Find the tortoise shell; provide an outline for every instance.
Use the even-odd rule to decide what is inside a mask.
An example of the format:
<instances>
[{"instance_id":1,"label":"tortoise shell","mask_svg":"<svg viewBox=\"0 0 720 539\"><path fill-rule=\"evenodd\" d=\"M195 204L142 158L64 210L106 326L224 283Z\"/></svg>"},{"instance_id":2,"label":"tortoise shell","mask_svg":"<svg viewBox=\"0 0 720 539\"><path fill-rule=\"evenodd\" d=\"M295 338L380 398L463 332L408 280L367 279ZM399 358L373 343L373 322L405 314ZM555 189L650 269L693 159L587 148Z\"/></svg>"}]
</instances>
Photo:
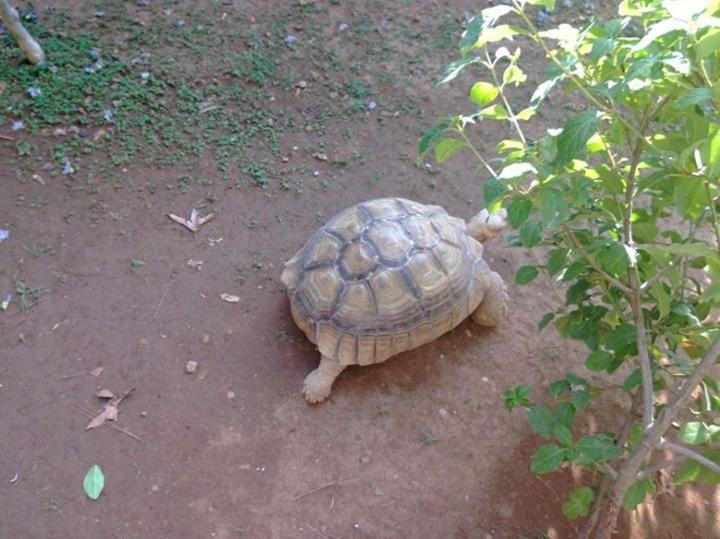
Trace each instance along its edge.
<instances>
[{"instance_id":1,"label":"tortoise shell","mask_svg":"<svg viewBox=\"0 0 720 539\"><path fill-rule=\"evenodd\" d=\"M482 245L467 235L464 221L447 214L442 208L398 198L370 200L345 210L334 217L312 235L306 244L285 266L282 279L289 295L293 319L325 357L339 361L342 365L379 363L394 355L429 342L455 327L479 305L483 295L483 287L476 277L478 270L487 267L482 259Z\"/></svg>"}]
</instances>

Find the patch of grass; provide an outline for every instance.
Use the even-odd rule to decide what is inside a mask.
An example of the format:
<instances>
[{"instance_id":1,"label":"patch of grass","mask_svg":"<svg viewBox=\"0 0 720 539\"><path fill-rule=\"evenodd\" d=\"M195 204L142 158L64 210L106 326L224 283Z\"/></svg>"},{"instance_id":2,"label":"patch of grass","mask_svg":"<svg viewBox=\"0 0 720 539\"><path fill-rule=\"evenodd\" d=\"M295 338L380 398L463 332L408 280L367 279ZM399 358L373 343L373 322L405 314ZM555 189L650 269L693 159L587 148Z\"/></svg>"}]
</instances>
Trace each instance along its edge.
<instances>
[{"instance_id":1,"label":"patch of grass","mask_svg":"<svg viewBox=\"0 0 720 539\"><path fill-rule=\"evenodd\" d=\"M18 304L22 312L26 312L38 304L43 295L49 292L52 289L44 288L34 288L28 285L15 274L13 278L18 299Z\"/></svg>"}]
</instances>

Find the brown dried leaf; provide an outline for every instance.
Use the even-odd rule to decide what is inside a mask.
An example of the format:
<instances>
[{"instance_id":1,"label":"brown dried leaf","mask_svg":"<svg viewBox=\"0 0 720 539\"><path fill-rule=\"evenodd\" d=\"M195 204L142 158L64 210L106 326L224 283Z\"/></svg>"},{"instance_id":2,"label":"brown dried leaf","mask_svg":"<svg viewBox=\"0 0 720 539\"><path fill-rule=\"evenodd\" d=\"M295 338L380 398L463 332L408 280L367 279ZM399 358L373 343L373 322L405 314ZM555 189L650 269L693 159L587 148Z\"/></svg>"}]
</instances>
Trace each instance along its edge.
<instances>
[{"instance_id":1,"label":"brown dried leaf","mask_svg":"<svg viewBox=\"0 0 720 539\"><path fill-rule=\"evenodd\" d=\"M86 426L86 430L89 430L97 428L103 425L106 419L106 411L103 411L90 421L90 423Z\"/></svg>"},{"instance_id":2,"label":"brown dried leaf","mask_svg":"<svg viewBox=\"0 0 720 539\"><path fill-rule=\"evenodd\" d=\"M107 420L112 421L116 421L118 417L118 413L119 411L117 407L113 405L106 405L104 412L104 415Z\"/></svg>"}]
</instances>

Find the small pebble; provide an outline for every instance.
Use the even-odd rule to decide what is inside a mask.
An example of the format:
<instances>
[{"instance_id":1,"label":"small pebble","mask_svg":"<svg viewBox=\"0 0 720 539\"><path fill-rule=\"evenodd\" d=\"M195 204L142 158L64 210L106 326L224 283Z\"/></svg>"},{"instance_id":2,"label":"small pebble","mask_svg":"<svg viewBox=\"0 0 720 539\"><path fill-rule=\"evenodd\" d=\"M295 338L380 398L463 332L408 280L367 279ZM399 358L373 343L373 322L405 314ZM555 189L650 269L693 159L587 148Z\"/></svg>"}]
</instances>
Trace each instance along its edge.
<instances>
[{"instance_id":1,"label":"small pebble","mask_svg":"<svg viewBox=\"0 0 720 539\"><path fill-rule=\"evenodd\" d=\"M314 177L318 177L320 174L320 172L318 171L314 171L313 174Z\"/></svg>"},{"instance_id":2,"label":"small pebble","mask_svg":"<svg viewBox=\"0 0 720 539\"><path fill-rule=\"evenodd\" d=\"M159 490L159 486L157 485L152 485L151 490L153 492L157 492Z\"/></svg>"},{"instance_id":3,"label":"small pebble","mask_svg":"<svg viewBox=\"0 0 720 539\"><path fill-rule=\"evenodd\" d=\"M147 417L147 415L148 415L146 411L142 411L140 415L142 416L140 417Z\"/></svg>"},{"instance_id":4,"label":"small pebble","mask_svg":"<svg viewBox=\"0 0 720 539\"><path fill-rule=\"evenodd\" d=\"M196 372L198 364L196 361L190 361L187 362L185 366L185 370L188 374L192 374Z\"/></svg>"},{"instance_id":5,"label":"small pebble","mask_svg":"<svg viewBox=\"0 0 720 539\"><path fill-rule=\"evenodd\" d=\"M361 463L365 464L369 463L370 459L371 458L367 455L362 455L359 460L360 460Z\"/></svg>"},{"instance_id":6,"label":"small pebble","mask_svg":"<svg viewBox=\"0 0 720 539\"><path fill-rule=\"evenodd\" d=\"M308 87L308 83L306 81L302 80L301 80L296 83L296 87L303 89Z\"/></svg>"},{"instance_id":7,"label":"small pebble","mask_svg":"<svg viewBox=\"0 0 720 539\"><path fill-rule=\"evenodd\" d=\"M227 394L227 398L230 399L234 399L235 397L235 393L231 391L228 391Z\"/></svg>"},{"instance_id":8,"label":"small pebble","mask_svg":"<svg viewBox=\"0 0 720 539\"><path fill-rule=\"evenodd\" d=\"M339 25L338 30L341 32L343 32L349 28L349 26L348 24L344 22Z\"/></svg>"}]
</instances>

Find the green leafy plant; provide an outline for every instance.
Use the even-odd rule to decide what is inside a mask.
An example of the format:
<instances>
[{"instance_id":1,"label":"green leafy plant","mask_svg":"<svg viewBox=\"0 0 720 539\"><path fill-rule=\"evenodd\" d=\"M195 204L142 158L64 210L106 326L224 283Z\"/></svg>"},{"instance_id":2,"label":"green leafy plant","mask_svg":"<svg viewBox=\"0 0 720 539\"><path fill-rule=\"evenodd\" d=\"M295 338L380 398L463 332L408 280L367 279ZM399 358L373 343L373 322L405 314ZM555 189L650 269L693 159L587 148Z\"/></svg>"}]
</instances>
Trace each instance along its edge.
<instances>
[{"instance_id":1,"label":"green leafy plant","mask_svg":"<svg viewBox=\"0 0 720 539\"><path fill-rule=\"evenodd\" d=\"M418 141L421 158L432 152L439 163L466 149L478 159L478 170L487 175L483 195L490 210L505 206L512 229L510 244L526 248L533 263L517 269L516 284L525 285L543 276L566 288L564 301L539 321L540 331L552 321L562 337L582 341L588 347L584 367L594 382L570 372L549 386L550 399L531 401L532 388L520 385L505 392L507 410L524 409L533 430L548 442L535 452L530 468L540 475L570 464L590 471L582 476L588 484L571 493L561 508L568 519L587 517L583 536L610 537L622 507L632 510L654 490L652 476L663 468L674 469L676 484L697 481L720 484L720 388L713 369L720 352L720 327L717 321L720 302L720 130L718 107L720 103L720 3L716 0L623 0L618 7L618 18L577 28L567 24L540 31L529 12L537 6L553 9L555 0L512 0L507 4L486 8L469 21L460 44L460 59L449 65L440 82L445 85L470 65L479 68L482 79L471 86L469 98L478 108L474 113L443 118ZM605 403L619 399L626 413L625 424L616 432L578 433L573 422L594 401ZM536 45L549 61L544 81L536 87L528 103L522 103L516 88L529 82L521 66L521 49L510 42ZM563 90L572 113L560 123L539 123L542 130L526 128L549 94ZM505 124L515 136L500 141L493 152L471 140L491 122Z\"/></svg>"}]
</instances>

